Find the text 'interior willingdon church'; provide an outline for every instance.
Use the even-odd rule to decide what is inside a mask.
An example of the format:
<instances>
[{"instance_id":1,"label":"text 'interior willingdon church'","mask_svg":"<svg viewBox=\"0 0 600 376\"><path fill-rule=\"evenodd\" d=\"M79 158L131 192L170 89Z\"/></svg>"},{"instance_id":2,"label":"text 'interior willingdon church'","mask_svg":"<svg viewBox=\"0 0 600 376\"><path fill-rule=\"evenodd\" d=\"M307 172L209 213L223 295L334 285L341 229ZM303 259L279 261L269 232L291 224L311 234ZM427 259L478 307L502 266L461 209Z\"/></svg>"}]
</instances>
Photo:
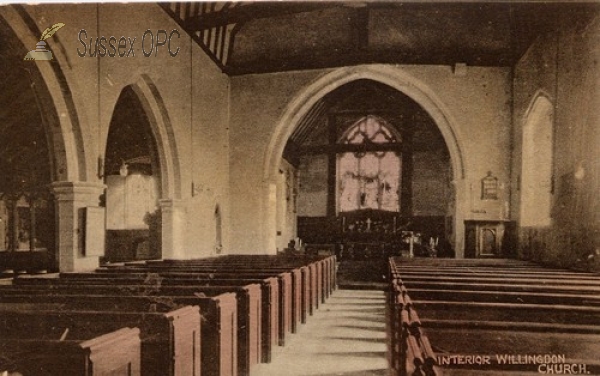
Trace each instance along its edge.
<instances>
[{"instance_id":1,"label":"text 'interior willingdon church'","mask_svg":"<svg viewBox=\"0 0 600 376\"><path fill-rule=\"evenodd\" d=\"M600 3L589 1L411 1L103 3L4 4L0 6L0 350L0 375L298 375L457 375L600 374L600 276L600 97Z\"/></svg>"}]
</instances>

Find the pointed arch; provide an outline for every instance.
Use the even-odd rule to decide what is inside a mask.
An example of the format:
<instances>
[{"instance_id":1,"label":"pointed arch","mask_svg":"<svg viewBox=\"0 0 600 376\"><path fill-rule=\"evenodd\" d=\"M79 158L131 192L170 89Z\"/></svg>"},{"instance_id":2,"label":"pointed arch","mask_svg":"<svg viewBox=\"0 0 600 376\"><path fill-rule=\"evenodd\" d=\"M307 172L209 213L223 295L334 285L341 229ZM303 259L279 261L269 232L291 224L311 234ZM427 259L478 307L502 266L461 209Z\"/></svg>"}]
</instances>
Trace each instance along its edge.
<instances>
[{"instance_id":1,"label":"pointed arch","mask_svg":"<svg viewBox=\"0 0 600 376\"><path fill-rule=\"evenodd\" d=\"M424 83L398 68L379 65L369 65L340 68L319 78L299 93L288 105L276 127L266 152L264 170L264 180L269 181L270 177L276 176L278 169L278 163L288 140L299 122L321 98L341 86L360 79L368 79L385 84L401 92L411 98L425 110L432 118L440 130L449 149L455 181L462 180L465 174L465 158L457 136L457 126L446 107L433 91Z\"/></svg>"},{"instance_id":2,"label":"pointed arch","mask_svg":"<svg viewBox=\"0 0 600 376\"><path fill-rule=\"evenodd\" d=\"M56 60L43 64L32 63L29 73L31 81L31 85L36 97L37 103L41 112L48 137L53 169L52 174L52 181L84 181L89 178L86 166L86 157L80 119L73 98L72 93L62 69L62 65L57 55ZM33 19L22 5L10 5L0 7L0 15L10 27L23 46L35 46L41 32Z\"/></svg>"},{"instance_id":3,"label":"pointed arch","mask_svg":"<svg viewBox=\"0 0 600 376\"><path fill-rule=\"evenodd\" d=\"M394 144L398 146L397 150L375 150L360 152L346 152L337 154L336 183L340 195L336 197L336 212L345 212L367 208L383 210L394 212L400 212L400 199L399 194L401 183L402 160L400 154L401 135L385 119L372 115L368 115L355 122L346 129L338 140L338 144L368 145L387 145Z\"/></svg>"},{"instance_id":4,"label":"pointed arch","mask_svg":"<svg viewBox=\"0 0 600 376\"><path fill-rule=\"evenodd\" d=\"M524 117L522 135L521 191L521 202L520 221L522 226L549 226L551 222L551 213L553 181L553 159L554 107L551 97L541 89L534 96Z\"/></svg>"},{"instance_id":5,"label":"pointed arch","mask_svg":"<svg viewBox=\"0 0 600 376\"><path fill-rule=\"evenodd\" d=\"M181 198L181 168L179 164L180 159L170 118L163 99L156 86L148 75L142 74L138 80L130 86L138 97L147 116L156 141L158 154L159 163L161 167L161 190L163 198L173 198L177 199Z\"/></svg>"},{"instance_id":6,"label":"pointed arch","mask_svg":"<svg viewBox=\"0 0 600 376\"><path fill-rule=\"evenodd\" d=\"M344 67L325 74L318 78L302 90L288 105L276 126L265 153L263 171L263 182L265 189L261 214L263 218L262 223L266 224L263 232L265 237L264 243L267 248L272 248L273 240L269 234L274 233L269 224L275 221L271 219L270 201L273 201L269 193L276 180L279 164L287 141L293 133L295 128L317 102L328 94L341 86L360 79L367 79L387 85L406 95L423 108L433 120L439 129L444 139L449 152L453 173L453 186L455 195L454 220L453 232L456 255L460 258L464 256L464 219L466 196L465 177L466 156L462 151L457 124L441 99L423 82L397 67L382 65L361 65L363 66Z\"/></svg>"}]
</instances>

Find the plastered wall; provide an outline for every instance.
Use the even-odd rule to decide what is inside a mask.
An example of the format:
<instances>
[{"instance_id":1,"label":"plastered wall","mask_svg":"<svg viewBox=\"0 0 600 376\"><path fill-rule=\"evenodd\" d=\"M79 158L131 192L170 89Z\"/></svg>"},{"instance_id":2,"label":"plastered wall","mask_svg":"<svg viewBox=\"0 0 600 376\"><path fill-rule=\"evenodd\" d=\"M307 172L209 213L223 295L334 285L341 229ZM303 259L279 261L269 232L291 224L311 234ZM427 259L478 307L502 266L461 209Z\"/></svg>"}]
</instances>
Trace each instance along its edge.
<instances>
[{"instance_id":1,"label":"plastered wall","mask_svg":"<svg viewBox=\"0 0 600 376\"><path fill-rule=\"evenodd\" d=\"M388 76L409 77L436 101L453 127L450 131L455 135L462 160L462 171L455 172L454 187L462 192L458 203L461 219L503 219L510 214L507 208L510 195L508 184L510 166L511 96L510 69L468 67L465 75L456 75L450 66L384 66ZM231 152L230 163L232 182L231 194L232 212L232 231L246 234L243 238L232 235L232 248L258 249L268 253L275 251L268 248L268 238L276 232L264 227L264 219L268 214L268 199L266 193L270 182L268 167L271 149L280 154L277 148L270 148L281 129L276 127L295 127L294 123L281 124L281 119L296 102L313 100L305 97L325 75L338 75L343 81L344 73L360 76L361 69L370 71L370 66L341 68L336 70L323 70L239 76L231 78ZM498 201L480 201L480 179L486 176L488 170L498 178L501 185L501 195ZM462 249L462 239L456 239L457 248ZM321 92L325 92L330 88L326 87Z\"/></svg>"},{"instance_id":2,"label":"plastered wall","mask_svg":"<svg viewBox=\"0 0 600 376\"><path fill-rule=\"evenodd\" d=\"M583 21L571 18L582 14L566 14L557 20L558 31L547 34L537 40L517 65L515 71L514 151L512 184L517 192L513 198L513 206L518 210L520 203L519 186L521 170L522 140L523 126L528 119L529 111L538 96L544 96L552 102L554 110L553 123L554 146L552 163L553 179L551 222L547 227L519 227L520 255L555 265L576 267L599 270L600 244L600 138L600 109L598 105L600 98L600 68L597 63L600 59L600 16L588 13Z\"/></svg>"}]
</instances>

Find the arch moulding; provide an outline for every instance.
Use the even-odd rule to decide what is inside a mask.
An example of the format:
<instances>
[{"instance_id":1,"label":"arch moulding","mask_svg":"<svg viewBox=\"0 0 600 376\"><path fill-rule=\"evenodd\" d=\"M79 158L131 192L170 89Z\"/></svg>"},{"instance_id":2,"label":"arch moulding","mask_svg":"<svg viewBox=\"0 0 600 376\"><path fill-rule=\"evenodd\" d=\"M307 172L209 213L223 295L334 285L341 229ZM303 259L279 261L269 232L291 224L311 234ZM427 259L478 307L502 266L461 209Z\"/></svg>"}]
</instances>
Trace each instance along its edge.
<instances>
[{"instance_id":1,"label":"arch moulding","mask_svg":"<svg viewBox=\"0 0 600 376\"><path fill-rule=\"evenodd\" d=\"M131 86L140 101L145 112L148 117L157 146L161 173L161 194L163 198L180 199L181 197L180 169L179 162L180 160L173 129L164 101L156 86L148 75L142 74Z\"/></svg>"},{"instance_id":2,"label":"arch moulding","mask_svg":"<svg viewBox=\"0 0 600 376\"><path fill-rule=\"evenodd\" d=\"M452 117L442 100L425 83L397 67L382 65L363 65L337 69L320 77L299 92L289 103L276 126L265 154L263 176L266 192L268 192L268 186L274 182L277 176L279 165L286 143L297 125L317 101L334 90L348 83L361 79L366 79L385 84L401 92L409 97L422 107L432 118L441 132L449 151L453 173L453 180L456 197L456 206L454 216L454 240L457 257L462 257L463 253L464 227L464 215L463 204L466 200L464 196L465 158L457 134L457 123ZM268 194L265 193L262 223L269 223ZM267 246L271 243L267 230L265 242Z\"/></svg>"},{"instance_id":3,"label":"arch moulding","mask_svg":"<svg viewBox=\"0 0 600 376\"><path fill-rule=\"evenodd\" d=\"M53 175L53 181L86 181L88 177L86 166L86 159L81 124L71 92L62 68L61 54L57 53L55 61L39 63L32 61L31 73L32 85L45 121L46 131L51 141L49 147L52 157ZM32 18L23 6L13 5L0 7L0 15L7 23L25 48L34 46L39 40L40 31ZM39 71L39 76L34 73Z\"/></svg>"}]
</instances>

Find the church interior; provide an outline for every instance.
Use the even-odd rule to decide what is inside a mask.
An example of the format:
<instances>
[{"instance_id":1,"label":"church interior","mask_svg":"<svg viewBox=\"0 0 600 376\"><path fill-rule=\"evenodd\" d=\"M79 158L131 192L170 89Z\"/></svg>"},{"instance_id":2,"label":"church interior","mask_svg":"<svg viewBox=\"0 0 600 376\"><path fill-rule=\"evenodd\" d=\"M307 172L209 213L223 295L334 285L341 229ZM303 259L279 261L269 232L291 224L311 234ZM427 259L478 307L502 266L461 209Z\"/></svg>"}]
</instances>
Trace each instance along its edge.
<instances>
[{"instance_id":1,"label":"church interior","mask_svg":"<svg viewBox=\"0 0 600 376\"><path fill-rule=\"evenodd\" d=\"M2 4L0 12L0 375L48 375L308 376L600 374L600 275L600 29L600 3L593 1L400 1L339 1Z\"/></svg>"}]
</instances>

